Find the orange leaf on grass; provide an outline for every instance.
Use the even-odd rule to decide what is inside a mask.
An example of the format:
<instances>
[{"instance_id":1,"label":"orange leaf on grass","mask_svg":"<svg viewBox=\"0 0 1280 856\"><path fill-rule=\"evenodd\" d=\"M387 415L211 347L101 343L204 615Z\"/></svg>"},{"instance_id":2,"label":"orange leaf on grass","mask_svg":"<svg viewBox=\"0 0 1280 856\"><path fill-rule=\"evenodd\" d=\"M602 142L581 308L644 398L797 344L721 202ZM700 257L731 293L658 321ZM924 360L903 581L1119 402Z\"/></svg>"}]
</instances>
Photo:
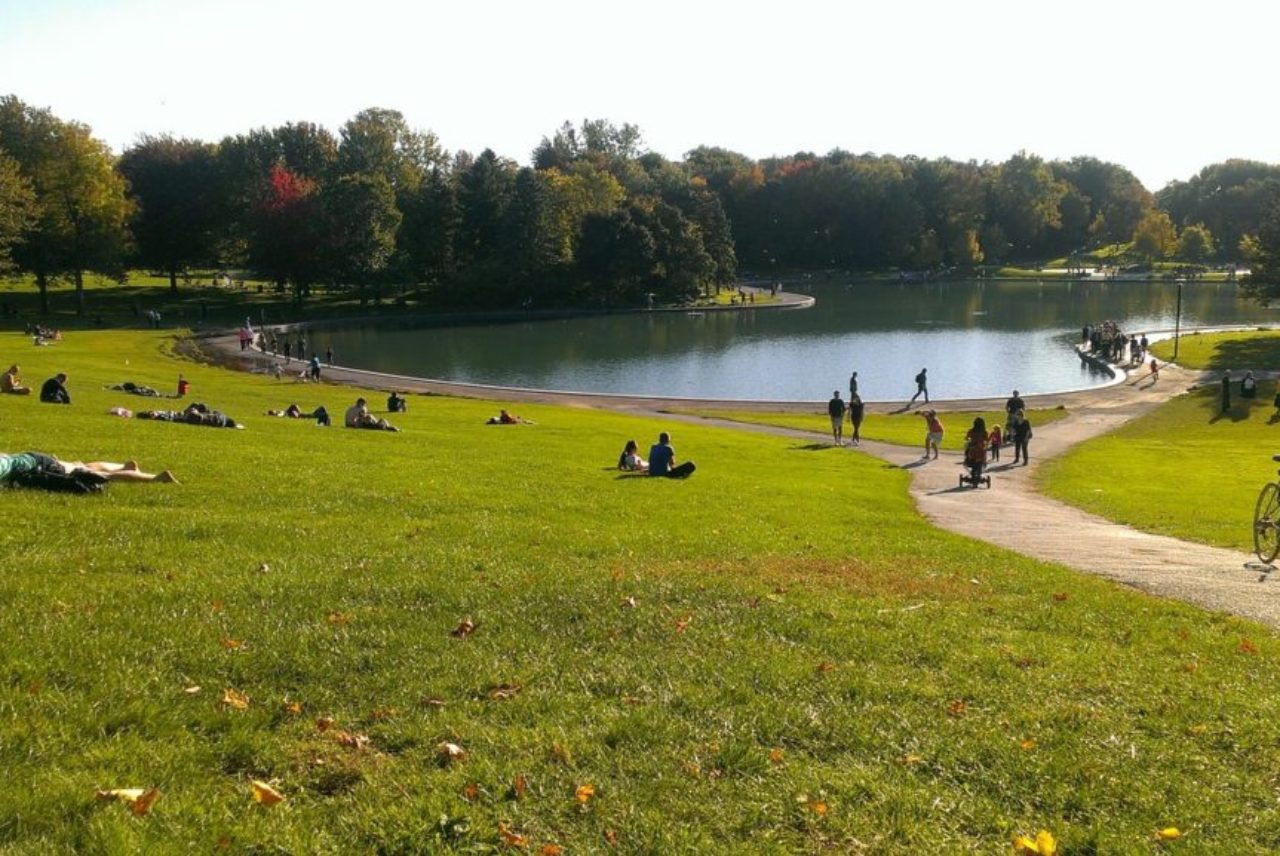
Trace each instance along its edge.
<instances>
[{"instance_id":1,"label":"orange leaf on grass","mask_svg":"<svg viewBox=\"0 0 1280 856\"><path fill-rule=\"evenodd\" d=\"M370 739L367 735L342 731L335 731L334 736L340 746L362 750L369 745Z\"/></svg>"},{"instance_id":2,"label":"orange leaf on grass","mask_svg":"<svg viewBox=\"0 0 1280 856\"><path fill-rule=\"evenodd\" d=\"M348 614L341 612L335 611L327 614L326 619L330 624L337 625L344 625L350 622L351 616Z\"/></svg>"},{"instance_id":3,"label":"orange leaf on grass","mask_svg":"<svg viewBox=\"0 0 1280 856\"><path fill-rule=\"evenodd\" d=\"M498 827L499 834L502 842L505 846L518 849L523 849L527 847L527 838L523 835L510 830L504 822L499 822Z\"/></svg>"},{"instance_id":4,"label":"orange leaf on grass","mask_svg":"<svg viewBox=\"0 0 1280 856\"><path fill-rule=\"evenodd\" d=\"M692 615L687 615L680 619L675 624L675 629L677 634L683 634L692 620Z\"/></svg>"},{"instance_id":5,"label":"orange leaf on grass","mask_svg":"<svg viewBox=\"0 0 1280 856\"><path fill-rule=\"evenodd\" d=\"M100 800L114 800L126 803L132 813L136 816L146 816L160 796L158 788L116 788L95 790L95 797Z\"/></svg>"},{"instance_id":6,"label":"orange leaf on grass","mask_svg":"<svg viewBox=\"0 0 1280 856\"><path fill-rule=\"evenodd\" d=\"M1247 654L1258 654L1258 647L1248 638L1243 638L1239 644L1239 652Z\"/></svg>"},{"instance_id":7,"label":"orange leaf on grass","mask_svg":"<svg viewBox=\"0 0 1280 856\"><path fill-rule=\"evenodd\" d=\"M1064 592L1057 592L1053 594L1053 599L1058 602L1065 602L1068 598L1068 594Z\"/></svg>"},{"instance_id":8,"label":"orange leaf on grass","mask_svg":"<svg viewBox=\"0 0 1280 856\"><path fill-rule=\"evenodd\" d=\"M151 788L145 792L130 804L130 811L136 816L146 816L160 796L159 790L155 788Z\"/></svg>"},{"instance_id":9,"label":"orange leaf on grass","mask_svg":"<svg viewBox=\"0 0 1280 856\"><path fill-rule=\"evenodd\" d=\"M587 784L583 784L578 786L575 792L575 800L579 805L583 805L587 804L595 793L595 789L593 785Z\"/></svg>"},{"instance_id":10,"label":"orange leaf on grass","mask_svg":"<svg viewBox=\"0 0 1280 856\"><path fill-rule=\"evenodd\" d=\"M318 731L323 732L327 731L334 726L335 722L334 718L330 716L322 716L317 719L315 724Z\"/></svg>"},{"instance_id":11,"label":"orange leaf on grass","mask_svg":"<svg viewBox=\"0 0 1280 856\"><path fill-rule=\"evenodd\" d=\"M769 757L770 761L775 764L779 764L783 762L784 758L784 750L778 746L770 750Z\"/></svg>"},{"instance_id":12,"label":"orange leaf on grass","mask_svg":"<svg viewBox=\"0 0 1280 856\"><path fill-rule=\"evenodd\" d=\"M246 710L250 704L250 700L247 695L231 688L227 688L224 692L221 702L223 706L236 710Z\"/></svg>"},{"instance_id":13,"label":"orange leaf on grass","mask_svg":"<svg viewBox=\"0 0 1280 856\"><path fill-rule=\"evenodd\" d=\"M947 709L948 716L957 717L961 717L965 715L967 706L966 702L961 699L957 699L950 702Z\"/></svg>"},{"instance_id":14,"label":"orange leaf on grass","mask_svg":"<svg viewBox=\"0 0 1280 856\"><path fill-rule=\"evenodd\" d=\"M833 671L836 665L828 661L824 661L819 663L815 670L819 673L827 673Z\"/></svg>"},{"instance_id":15,"label":"orange leaf on grass","mask_svg":"<svg viewBox=\"0 0 1280 856\"><path fill-rule=\"evenodd\" d=\"M439 761L444 764L465 760L467 756L467 751L457 744L450 742L444 741L436 745L436 754Z\"/></svg>"},{"instance_id":16,"label":"orange leaf on grass","mask_svg":"<svg viewBox=\"0 0 1280 856\"><path fill-rule=\"evenodd\" d=\"M539 856L562 856L564 850L562 846L552 843L546 843L538 850Z\"/></svg>"},{"instance_id":17,"label":"orange leaf on grass","mask_svg":"<svg viewBox=\"0 0 1280 856\"><path fill-rule=\"evenodd\" d=\"M1025 739L1019 743L1020 748L1025 751L1029 751L1037 745L1035 740L1031 739Z\"/></svg>"},{"instance_id":18,"label":"orange leaf on grass","mask_svg":"<svg viewBox=\"0 0 1280 856\"><path fill-rule=\"evenodd\" d=\"M251 791L253 799L257 803L268 807L273 806L285 800L284 796L270 784L259 780L251 780Z\"/></svg>"},{"instance_id":19,"label":"orange leaf on grass","mask_svg":"<svg viewBox=\"0 0 1280 856\"><path fill-rule=\"evenodd\" d=\"M472 801L478 798L480 790L478 784L473 782L464 785L462 792L465 799Z\"/></svg>"},{"instance_id":20,"label":"orange leaf on grass","mask_svg":"<svg viewBox=\"0 0 1280 856\"><path fill-rule=\"evenodd\" d=\"M282 708L285 713L293 716L300 715L302 711L302 706L301 702L293 701L286 699L283 703Z\"/></svg>"},{"instance_id":21,"label":"orange leaf on grass","mask_svg":"<svg viewBox=\"0 0 1280 856\"><path fill-rule=\"evenodd\" d=\"M460 621L456 628L450 634L456 638L465 639L474 632L477 625L468 617Z\"/></svg>"},{"instance_id":22,"label":"orange leaf on grass","mask_svg":"<svg viewBox=\"0 0 1280 856\"><path fill-rule=\"evenodd\" d=\"M244 648L246 644L243 640L239 640L227 637L220 640L220 643L223 648L229 650L239 650Z\"/></svg>"},{"instance_id":23,"label":"orange leaf on grass","mask_svg":"<svg viewBox=\"0 0 1280 856\"><path fill-rule=\"evenodd\" d=\"M489 698L495 700L507 700L512 698L521 692L523 688L521 684L500 684L491 688L488 692Z\"/></svg>"},{"instance_id":24,"label":"orange leaf on grass","mask_svg":"<svg viewBox=\"0 0 1280 856\"><path fill-rule=\"evenodd\" d=\"M514 780L512 789L515 799L520 800L524 798L527 788L527 782L525 774L521 773L516 775Z\"/></svg>"}]
</instances>

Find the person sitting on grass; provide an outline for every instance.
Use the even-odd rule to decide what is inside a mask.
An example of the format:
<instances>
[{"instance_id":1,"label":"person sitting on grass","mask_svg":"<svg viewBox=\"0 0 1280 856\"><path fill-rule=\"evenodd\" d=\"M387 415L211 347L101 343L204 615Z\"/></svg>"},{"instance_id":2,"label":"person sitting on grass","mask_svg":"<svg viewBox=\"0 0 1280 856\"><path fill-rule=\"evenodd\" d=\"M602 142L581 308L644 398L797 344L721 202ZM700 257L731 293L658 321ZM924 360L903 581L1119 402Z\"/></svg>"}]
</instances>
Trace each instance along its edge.
<instances>
[{"instance_id":1,"label":"person sitting on grass","mask_svg":"<svg viewBox=\"0 0 1280 856\"><path fill-rule=\"evenodd\" d=\"M366 400L362 397L357 399L354 405L346 410L344 417L344 425L348 428L394 431L400 431L386 420L373 416L368 409Z\"/></svg>"},{"instance_id":2,"label":"person sitting on grass","mask_svg":"<svg viewBox=\"0 0 1280 856\"><path fill-rule=\"evenodd\" d=\"M88 462L60 460L55 456L39 452L26 452L17 454L0 453L0 484L82 493L100 489L105 482L116 481L178 483L172 472L167 470L155 474L143 472L135 460L122 463L99 461Z\"/></svg>"},{"instance_id":3,"label":"person sitting on grass","mask_svg":"<svg viewBox=\"0 0 1280 856\"><path fill-rule=\"evenodd\" d=\"M485 423L492 425L499 424L504 425L527 424L537 424L529 420L510 413L503 408L498 416L489 418Z\"/></svg>"},{"instance_id":4,"label":"person sitting on grass","mask_svg":"<svg viewBox=\"0 0 1280 856\"><path fill-rule=\"evenodd\" d=\"M40 401L46 403L65 404L70 405L71 399L65 385L68 376L64 373L59 373L53 377L46 380L42 386L40 394Z\"/></svg>"},{"instance_id":5,"label":"person sitting on grass","mask_svg":"<svg viewBox=\"0 0 1280 856\"><path fill-rule=\"evenodd\" d=\"M649 471L649 464L638 455L638 443L634 440L628 440L620 457L618 463L619 470L643 473Z\"/></svg>"},{"instance_id":6,"label":"person sitting on grass","mask_svg":"<svg viewBox=\"0 0 1280 856\"><path fill-rule=\"evenodd\" d=\"M395 391L393 391L387 400L387 410L392 413L403 412L407 412L407 400Z\"/></svg>"},{"instance_id":7,"label":"person sitting on grass","mask_svg":"<svg viewBox=\"0 0 1280 856\"><path fill-rule=\"evenodd\" d=\"M696 468L695 464L691 462L676 465L674 449L670 444L670 435L666 432L661 432L657 443L650 448L649 471L650 476L659 476L673 478L686 478L694 472Z\"/></svg>"},{"instance_id":8,"label":"person sitting on grass","mask_svg":"<svg viewBox=\"0 0 1280 856\"><path fill-rule=\"evenodd\" d=\"M19 366L14 363L0 378L0 393L19 395L30 395L31 389L23 385L19 373Z\"/></svg>"}]
</instances>

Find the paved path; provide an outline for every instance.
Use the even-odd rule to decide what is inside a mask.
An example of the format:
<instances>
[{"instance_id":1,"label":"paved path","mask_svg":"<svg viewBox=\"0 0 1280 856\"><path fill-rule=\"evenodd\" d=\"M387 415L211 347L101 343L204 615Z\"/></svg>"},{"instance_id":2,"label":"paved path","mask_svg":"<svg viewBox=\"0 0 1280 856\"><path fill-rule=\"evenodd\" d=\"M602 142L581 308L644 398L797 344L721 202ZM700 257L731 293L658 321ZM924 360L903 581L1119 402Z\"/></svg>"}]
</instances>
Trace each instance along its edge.
<instances>
[{"instance_id":1,"label":"paved path","mask_svg":"<svg viewBox=\"0 0 1280 856\"><path fill-rule=\"evenodd\" d=\"M867 441L859 449L912 472L911 492L921 513L937 526L1031 556L1111 579L1160 596L1177 598L1213 610L1251 618L1280 629L1280 581L1250 555L1140 532L1045 497L1036 491L1032 480L1040 462L1148 412L1193 385L1216 381L1217 375L1192 372L1171 366L1162 367L1159 382L1152 385L1139 369L1136 382L1071 393L1025 397L1029 408L1068 407L1068 417L1035 429L1031 466L1011 466L1011 449L1003 461L990 469L992 489L959 489L960 455L945 452L939 460L922 463L918 449ZM692 422L715 423L741 430L810 439L826 430L821 402L732 402L597 395L492 387L395 376L351 369L325 367L324 379L368 388L605 408ZM735 409L786 410L815 413L815 432L810 432L669 414L663 408L722 408L730 405ZM270 364L271 356L237 350L233 334L208 340L206 352L220 352L226 362L245 368ZM947 401L940 410L1004 409L1002 400ZM901 403L868 403L868 411L883 412L901 409ZM1017 508L1017 523L1012 522L1008 509ZM949 431L965 431L965 426L950 424ZM303 367L294 360L293 372Z\"/></svg>"}]
</instances>

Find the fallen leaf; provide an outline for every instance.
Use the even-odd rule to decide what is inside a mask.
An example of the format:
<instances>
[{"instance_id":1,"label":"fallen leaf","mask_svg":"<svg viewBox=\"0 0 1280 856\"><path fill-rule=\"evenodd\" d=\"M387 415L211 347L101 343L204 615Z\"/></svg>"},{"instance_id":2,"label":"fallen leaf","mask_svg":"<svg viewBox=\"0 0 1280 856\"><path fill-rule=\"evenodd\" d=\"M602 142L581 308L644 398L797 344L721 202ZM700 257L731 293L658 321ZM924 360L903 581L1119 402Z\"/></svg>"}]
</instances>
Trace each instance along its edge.
<instances>
[{"instance_id":1,"label":"fallen leaf","mask_svg":"<svg viewBox=\"0 0 1280 856\"><path fill-rule=\"evenodd\" d=\"M616 847L618 843L618 836L616 830L607 827L604 832L604 837L607 843L612 847Z\"/></svg>"},{"instance_id":2,"label":"fallen leaf","mask_svg":"<svg viewBox=\"0 0 1280 856\"><path fill-rule=\"evenodd\" d=\"M1184 663L1182 667L1185 672L1190 673L1194 673L1199 670L1200 666L1198 662L1188 662Z\"/></svg>"},{"instance_id":3,"label":"fallen leaf","mask_svg":"<svg viewBox=\"0 0 1280 856\"><path fill-rule=\"evenodd\" d=\"M426 707L439 708L446 706L446 702L441 699L433 697L429 697L427 698L423 698L421 703Z\"/></svg>"},{"instance_id":4,"label":"fallen leaf","mask_svg":"<svg viewBox=\"0 0 1280 856\"><path fill-rule=\"evenodd\" d=\"M678 620L675 624L675 629L678 634L683 634L687 628L692 619L691 614Z\"/></svg>"},{"instance_id":5,"label":"fallen leaf","mask_svg":"<svg viewBox=\"0 0 1280 856\"><path fill-rule=\"evenodd\" d=\"M633 596L629 596L625 598L622 605L626 608L632 609L636 608L638 604L636 598Z\"/></svg>"},{"instance_id":6,"label":"fallen leaf","mask_svg":"<svg viewBox=\"0 0 1280 856\"><path fill-rule=\"evenodd\" d=\"M99 800L117 800L129 803L135 802L139 799L146 793L148 789L142 788L117 788L113 789L99 789L95 791L95 798Z\"/></svg>"},{"instance_id":7,"label":"fallen leaf","mask_svg":"<svg viewBox=\"0 0 1280 856\"><path fill-rule=\"evenodd\" d=\"M230 650L239 650L245 647L246 643L244 641L231 638L222 638L220 641L221 646L225 649Z\"/></svg>"},{"instance_id":8,"label":"fallen leaf","mask_svg":"<svg viewBox=\"0 0 1280 856\"><path fill-rule=\"evenodd\" d=\"M459 761L465 760L467 756L467 752L460 746L451 742L444 741L436 745L436 751L437 759L442 763L447 764Z\"/></svg>"},{"instance_id":9,"label":"fallen leaf","mask_svg":"<svg viewBox=\"0 0 1280 856\"><path fill-rule=\"evenodd\" d=\"M194 695L199 693L202 691L202 687L198 685L194 685L183 688L183 694Z\"/></svg>"},{"instance_id":10,"label":"fallen leaf","mask_svg":"<svg viewBox=\"0 0 1280 856\"><path fill-rule=\"evenodd\" d=\"M285 800L284 796L270 784L257 780L250 780L252 795L255 802L268 807L273 806Z\"/></svg>"},{"instance_id":11,"label":"fallen leaf","mask_svg":"<svg viewBox=\"0 0 1280 856\"><path fill-rule=\"evenodd\" d=\"M270 565L266 562L261 562L258 568L258 572L264 574L270 572Z\"/></svg>"},{"instance_id":12,"label":"fallen leaf","mask_svg":"<svg viewBox=\"0 0 1280 856\"><path fill-rule=\"evenodd\" d=\"M1239 645L1239 651L1246 654L1254 654L1258 653L1258 648L1249 638L1243 638Z\"/></svg>"},{"instance_id":13,"label":"fallen leaf","mask_svg":"<svg viewBox=\"0 0 1280 856\"><path fill-rule=\"evenodd\" d=\"M250 699L247 695L228 687L224 692L221 702L224 706L236 710L246 710L250 704Z\"/></svg>"},{"instance_id":14,"label":"fallen leaf","mask_svg":"<svg viewBox=\"0 0 1280 856\"><path fill-rule=\"evenodd\" d=\"M594 786L587 784L583 784L578 786L575 792L575 799L579 805L585 805L591 799L595 792Z\"/></svg>"},{"instance_id":15,"label":"fallen leaf","mask_svg":"<svg viewBox=\"0 0 1280 856\"><path fill-rule=\"evenodd\" d=\"M1188 729L1188 733L1194 736L1200 736L1207 732L1207 726L1203 724L1197 724L1189 727Z\"/></svg>"},{"instance_id":16,"label":"fallen leaf","mask_svg":"<svg viewBox=\"0 0 1280 856\"><path fill-rule=\"evenodd\" d=\"M465 799L472 801L478 798L480 790L478 783L468 783L463 788L462 793Z\"/></svg>"},{"instance_id":17,"label":"fallen leaf","mask_svg":"<svg viewBox=\"0 0 1280 856\"><path fill-rule=\"evenodd\" d=\"M1068 594L1065 592L1055 592L1053 595L1053 599L1058 602L1065 602L1068 598Z\"/></svg>"},{"instance_id":18,"label":"fallen leaf","mask_svg":"<svg viewBox=\"0 0 1280 856\"><path fill-rule=\"evenodd\" d=\"M154 787L146 791L130 804L130 811L136 816L146 816L160 796L160 791Z\"/></svg>"},{"instance_id":19,"label":"fallen leaf","mask_svg":"<svg viewBox=\"0 0 1280 856\"><path fill-rule=\"evenodd\" d=\"M827 673L833 671L836 665L828 661L824 661L819 663L815 670L819 673Z\"/></svg>"},{"instance_id":20,"label":"fallen leaf","mask_svg":"<svg viewBox=\"0 0 1280 856\"><path fill-rule=\"evenodd\" d=\"M1057 856L1057 844L1053 836L1047 830L1041 830L1036 836L1034 840L1024 835L1017 836L1013 841L1013 846L1016 853L1028 856Z\"/></svg>"},{"instance_id":21,"label":"fallen leaf","mask_svg":"<svg viewBox=\"0 0 1280 856\"><path fill-rule=\"evenodd\" d=\"M335 723L334 717L329 716L322 716L317 719L315 724L318 731L323 732L328 731Z\"/></svg>"},{"instance_id":22,"label":"fallen leaf","mask_svg":"<svg viewBox=\"0 0 1280 856\"><path fill-rule=\"evenodd\" d=\"M546 843L538 850L539 856L562 856L564 850L562 846L552 843Z\"/></svg>"},{"instance_id":23,"label":"fallen leaf","mask_svg":"<svg viewBox=\"0 0 1280 856\"><path fill-rule=\"evenodd\" d=\"M1168 841L1175 840L1182 837L1183 833L1176 827L1167 827L1156 832L1156 838L1160 841Z\"/></svg>"},{"instance_id":24,"label":"fallen leaf","mask_svg":"<svg viewBox=\"0 0 1280 856\"><path fill-rule=\"evenodd\" d=\"M1021 749L1025 751L1029 751L1037 745L1035 740L1031 739L1026 739L1021 741L1019 745Z\"/></svg>"},{"instance_id":25,"label":"fallen leaf","mask_svg":"<svg viewBox=\"0 0 1280 856\"><path fill-rule=\"evenodd\" d=\"M902 758L902 763L908 766L912 766L920 764L923 760L923 757L913 754L907 754Z\"/></svg>"},{"instance_id":26,"label":"fallen leaf","mask_svg":"<svg viewBox=\"0 0 1280 856\"><path fill-rule=\"evenodd\" d=\"M468 617L463 619L451 633L455 638L466 639L476 629L477 625Z\"/></svg>"},{"instance_id":27,"label":"fallen leaf","mask_svg":"<svg viewBox=\"0 0 1280 856\"><path fill-rule=\"evenodd\" d=\"M501 684L493 687L489 690L488 695L490 699L499 700L506 700L512 698L521 692L523 688L521 684Z\"/></svg>"},{"instance_id":28,"label":"fallen leaf","mask_svg":"<svg viewBox=\"0 0 1280 856\"><path fill-rule=\"evenodd\" d=\"M341 746L358 750L362 750L368 746L370 742L370 738L366 735L344 731L336 731L333 736Z\"/></svg>"},{"instance_id":29,"label":"fallen leaf","mask_svg":"<svg viewBox=\"0 0 1280 856\"><path fill-rule=\"evenodd\" d=\"M214 613L219 613L223 612L224 608L223 601L216 599L211 602L211 611Z\"/></svg>"},{"instance_id":30,"label":"fallen leaf","mask_svg":"<svg viewBox=\"0 0 1280 856\"><path fill-rule=\"evenodd\" d=\"M631 695L623 695L621 699L624 704L632 706L643 704L643 699L637 696Z\"/></svg>"},{"instance_id":31,"label":"fallen leaf","mask_svg":"<svg viewBox=\"0 0 1280 856\"><path fill-rule=\"evenodd\" d=\"M527 782L525 774L521 773L516 775L514 780L512 789L515 799L520 800L524 798L527 788Z\"/></svg>"},{"instance_id":32,"label":"fallen leaf","mask_svg":"<svg viewBox=\"0 0 1280 856\"><path fill-rule=\"evenodd\" d=\"M527 840L525 836L509 829L504 822L499 822L498 829L501 841L505 846L513 848L522 849L527 848Z\"/></svg>"},{"instance_id":33,"label":"fallen leaf","mask_svg":"<svg viewBox=\"0 0 1280 856\"><path fill-rule=\"evenodd\" d=\"M769 754L769 760L775 764L779 764L783 762L784 758L784 750L779 747L774 747Z\"/></svg>"},{"instance_id":34,"label":"fallen leaf","mask_svg":"<svg viewBox=\"0 0 1280 856\"><path fill-rule=\"evenodd\" d=\"M810 806L816 815L820 817L825 817L828 812L828 803L821 801L817 801L810 804Z\"/></svg>"},{"instance_id":35,"label":"fallen leaf","mask_svg":"<svg viewBox=\"0 0 1280 856\"><path fill-rule=\"evenodd\" d=\"M966 702L961 699L956 699L949 703L947 710L948 715L955 717L961 717L965 715L967 706Z\"/></svg>"},{"instance_id":36,"label":"fallen leaf","mask_svg":"<svg viewBox=\"0 0 1280 856\"><path fill-rule=\"evenodd\" d=\"M301 714L302 710L302 704L297 701L290 701L286 699L283 704L282 709L286 714L295 716Z\"/></svg>"},{"instance_id":37,"label":"fallen leaf","mask_svg":"<svg viewBox=\"0 0 1280 856\"><path fill-rule=\"evenodd\" d=\"M326 617L327 622L334 625L345 625L351 620L351 616L345 613L334 611L336 612L330 612Z\"/></svg>"},{"instance_id":38,"label":"fallen leaf","mask_svg":"<svg viewBox=\"0 0 1280 856\"><path fill-rule=\"evenodd\" d=\"M396 715L397 711L394 707L373 708L369 713L367 719L374 722L379 722L391 719Z\"/></svg>"}]
</instances>

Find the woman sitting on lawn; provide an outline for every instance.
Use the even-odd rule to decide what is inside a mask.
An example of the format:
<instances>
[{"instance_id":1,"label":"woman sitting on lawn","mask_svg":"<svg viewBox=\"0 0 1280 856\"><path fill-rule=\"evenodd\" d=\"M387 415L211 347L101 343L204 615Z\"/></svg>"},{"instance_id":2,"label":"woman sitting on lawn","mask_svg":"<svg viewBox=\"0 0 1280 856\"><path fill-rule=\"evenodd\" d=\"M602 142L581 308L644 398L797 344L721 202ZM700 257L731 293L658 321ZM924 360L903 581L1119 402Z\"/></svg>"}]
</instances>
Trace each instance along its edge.
<instances>
[{"instance_id":1,"label":"woman sitting on lawn","mask_svg":"<svg viewBox=\"0 0 1280 856\"><path fill-rule=\"evenodd\" d=\"M648 472L648 463L638 455L638 445L636 440L628 440L620 457L618 463L618 470L638 472Z\"/></svg>"},{"instance_id":2,"label":"woman sitting on lawn","mask_svg":"<svg viewBox=\"0 0 1280 856\"><path fill-rule=\"evenodd\" d=\"M19 366L14 363L0 378L0 393L20 395L27 395L31 394L31 389L23 385L19 375Z\"/></svg>"}]
</instances>

